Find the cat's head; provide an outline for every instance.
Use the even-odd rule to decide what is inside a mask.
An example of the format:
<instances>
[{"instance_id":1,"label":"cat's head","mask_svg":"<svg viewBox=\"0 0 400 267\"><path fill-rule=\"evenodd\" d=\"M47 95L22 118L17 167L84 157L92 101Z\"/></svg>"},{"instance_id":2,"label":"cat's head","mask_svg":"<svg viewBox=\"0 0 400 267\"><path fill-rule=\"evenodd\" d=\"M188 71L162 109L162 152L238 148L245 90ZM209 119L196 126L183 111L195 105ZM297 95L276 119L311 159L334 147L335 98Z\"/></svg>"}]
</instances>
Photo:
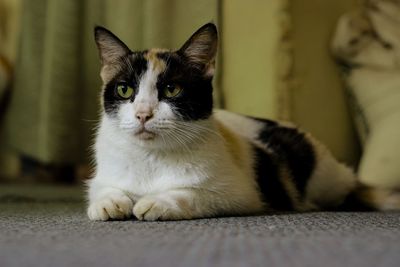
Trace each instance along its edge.
<instances>
[{"instance_id":1,"label":"cat's head","mask_svg":"<svg viewBox=\"0 0 400 267\"><path fill-rule=\"evenodd\" d=\"M162 141L172 145L192 141L201 131L204 122L211 116L213 104L212 91L212 83L218 39L217 30L215 24L209 23L197 30L183 45L180 49L173 51L162 49L151 49L143 51L132 51L117 37L107 29L100 27L95 27L95 40L98 48L102 66L100 75L103 82L103 90L102 97L104 114L114 127L130 136L132 140L142 145L160 145Z\"/></svg>"}]
</instances>

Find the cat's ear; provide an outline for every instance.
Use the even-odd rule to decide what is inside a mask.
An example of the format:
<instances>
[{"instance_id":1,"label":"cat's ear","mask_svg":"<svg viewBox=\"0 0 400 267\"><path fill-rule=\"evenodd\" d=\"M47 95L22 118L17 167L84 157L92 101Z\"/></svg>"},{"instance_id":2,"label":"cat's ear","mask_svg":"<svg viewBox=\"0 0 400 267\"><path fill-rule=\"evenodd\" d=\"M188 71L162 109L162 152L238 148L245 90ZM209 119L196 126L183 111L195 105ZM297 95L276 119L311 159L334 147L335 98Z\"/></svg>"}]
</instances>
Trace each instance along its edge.
<instances>
[{"instance_id":1,"label":"cat's ear","mask_svg":"<svg viewBox=\"0 0 400 267\"><path fill-rule=\"evenodd\" d=\"M215 64L215 59L217 50L218 42L218 35L216 26L212 23L208 23L203 26L194 33L185 43L178 51L178 53L186 58L191 65L199 69L203 72L205 76L212 76L214 72Z\"/></svg>"},{"instance_id":2,"label":"cat's ear","mask_svg":"<svg viewBox=\"0 0 400 267\"><path fill-rule=\"evenodd\" d=\"M132 52L130 50L118 37L116 37L113 33L106 29L97 25L94 30L95 40L98 48L101 61L103 65L111 64L116 62L116 61Z\"/></svg>"}]
</instances>

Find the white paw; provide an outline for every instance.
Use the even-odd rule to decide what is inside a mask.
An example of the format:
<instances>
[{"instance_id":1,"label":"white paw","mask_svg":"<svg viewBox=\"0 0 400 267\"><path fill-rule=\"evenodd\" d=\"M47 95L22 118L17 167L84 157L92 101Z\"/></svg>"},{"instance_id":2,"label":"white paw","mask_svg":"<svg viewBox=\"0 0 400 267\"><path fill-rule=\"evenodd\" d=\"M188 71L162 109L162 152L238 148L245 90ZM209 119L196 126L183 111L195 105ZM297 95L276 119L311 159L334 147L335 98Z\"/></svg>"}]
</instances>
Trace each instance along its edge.
<instances>
[{"instance_id":1,"label":"white paw","mask_svg":"<svg viewBox=\"0 0 400 267\"><path fill-rule=\"evenodd\" d=\"M190 212L179 207L179 204L184 204L183 202L179 203L173 199L154 196L145 196L138 201L135 205L133 209L133 214L140 220L152 221L159 220L168 220L191 219Z\"/></svg>"},{"instance_id":2,"label":"white paw","mask_svg":"<svg viewBox=\"0 0 400 267\"><path fill-rule=\"evenodd\" d=\"M91 221L92 220L100 220L105 221L111 219L124 219L128 218L132 216L133 201L127 196L121 193L122 194L112 194L93 202L89 206L87 213Z\"/></svg>"}]
</instances>

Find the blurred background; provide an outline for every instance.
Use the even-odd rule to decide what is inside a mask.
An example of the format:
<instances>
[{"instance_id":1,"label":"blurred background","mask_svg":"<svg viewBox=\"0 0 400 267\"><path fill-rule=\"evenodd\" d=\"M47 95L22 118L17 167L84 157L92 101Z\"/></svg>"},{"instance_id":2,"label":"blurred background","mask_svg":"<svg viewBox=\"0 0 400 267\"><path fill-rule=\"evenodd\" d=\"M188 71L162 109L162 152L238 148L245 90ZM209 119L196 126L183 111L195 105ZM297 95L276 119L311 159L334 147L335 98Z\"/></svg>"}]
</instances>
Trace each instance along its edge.
<instances>
[{"instance_id":1,"label":"blurred background","mask_svg":"<svg viewBox=\"0 0 400 267\"><path fill-rule=\"evenodd\" d=\"M0 182L47 182L76 183L87 178L89 173L90 147L99 111L100 78L99 73L100 66L93 37L93 27L98 24L107 27L128 44L133 50L154 47L178 48L198 27L213 20L218 26L221 38L217 66L218 71L214 81L216 106L233 111L260 117L293 121L325 143L339 159L356 168L361 154L360 145L349 112L349 107L340 77L340 73L330 52L329 45L338 17L361 2L354 0L254 0L248 1L232 0L52 0L0 0L0 56L1 60L0 91L1 97Z\"/></svg>"}]
</instances>

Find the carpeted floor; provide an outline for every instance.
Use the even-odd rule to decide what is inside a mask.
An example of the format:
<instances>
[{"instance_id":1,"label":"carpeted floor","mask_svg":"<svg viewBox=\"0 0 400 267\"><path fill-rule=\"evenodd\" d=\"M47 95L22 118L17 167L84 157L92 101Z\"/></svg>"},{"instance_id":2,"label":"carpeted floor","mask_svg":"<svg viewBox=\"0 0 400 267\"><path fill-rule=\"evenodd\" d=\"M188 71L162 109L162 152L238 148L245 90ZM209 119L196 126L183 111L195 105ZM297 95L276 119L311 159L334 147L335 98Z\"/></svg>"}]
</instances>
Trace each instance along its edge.
<instances>
[{"instance_id":1,"label":"carpeted floor","mask_svg":"<svg viewBox=\"0 0 400 267\"><path fill-rule=\"evenodd\" d=\"M142 222L136 221L90 222L85 214L81 190L76 188L44 187L20 187L0 185L0 266L49 266L53 267L72 266L158 266L169 267L188 266L192 267L203 266L255 266L353 266L373 267L380 266L400 266L400 212L384 213L367 213L323 212L300 214L286 214L246 217L235 217L172 222Z\"/></svg>"}]
</instances>

